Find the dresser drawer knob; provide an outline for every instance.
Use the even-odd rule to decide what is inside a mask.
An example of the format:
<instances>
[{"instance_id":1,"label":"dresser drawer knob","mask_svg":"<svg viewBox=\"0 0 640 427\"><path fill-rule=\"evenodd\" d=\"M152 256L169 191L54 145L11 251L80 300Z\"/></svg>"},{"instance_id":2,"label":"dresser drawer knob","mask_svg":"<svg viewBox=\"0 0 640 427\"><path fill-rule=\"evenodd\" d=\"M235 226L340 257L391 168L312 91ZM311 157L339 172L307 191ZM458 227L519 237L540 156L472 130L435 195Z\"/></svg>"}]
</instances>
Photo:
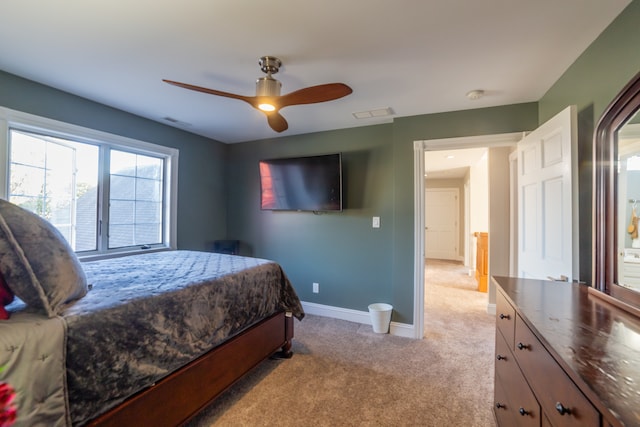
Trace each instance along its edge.
<instances>
[{"instance_id":1,"label":"dresser drawer knob","mask_svg":"<svg viewBox=\"0 0 640 427\"><path fill-rule=\"evenodd\" d=\"M503 356L498 354L497 357L496 355L497 360L506 360L506 356Z\"/></svg>"},{"instance_id":2,"label":"dresser drawer knob","mask_svg":"<svg viewBox=\"0 0 640 427\"><path fill-rule=\"evenodd\" d=\"M529 349L529 345L524 344L520 342L520 343L517 344L517 348L520 350L522 350Z\"/></svg>"},{"instance_id":3,"label":"dresser drawer knob","mask_svg":"<svg viewBox=\"0 0 640 427\"><path fill-rule=\"evenodd\" d=\"M497 409L506 409L506 406L505 405L498 402L499 403L495 403L497 404L495 405Z\"/></svg>"},{"instance_id":4,"label":"dresser drawer knob","mask_svg":"<svg viewBox=\"0 0 640 427\"><path fill-rule=\"evenodd\" d=\"M499 318L505 320L503 319L508 319L506 320L510 319L510 316L507 314L501 314L500 313Z\"/></svg>"},{"instance_id":5,"label":"dresser drawer knob","mask_svg":"<svg viewBox=\"0 0 640 427\"><path fill-rule=\"evenodd\" d=\"M531 414L530 411L526 411L523 407L520 407L518 412L521 414L519 415L526 416Z\"/></svg>"},{"instance_id":6,"label":"dresser drawer knob","mask_svg":"<svg viewBox=\"0 0 640 427\"><path fill-rule=\"evenodd\" d=\"M556 405L556 409L560 415L564 416L565 415L571 415L571 409L564 406L561 402L557 402Z\"/></svg>"}]
</instances>

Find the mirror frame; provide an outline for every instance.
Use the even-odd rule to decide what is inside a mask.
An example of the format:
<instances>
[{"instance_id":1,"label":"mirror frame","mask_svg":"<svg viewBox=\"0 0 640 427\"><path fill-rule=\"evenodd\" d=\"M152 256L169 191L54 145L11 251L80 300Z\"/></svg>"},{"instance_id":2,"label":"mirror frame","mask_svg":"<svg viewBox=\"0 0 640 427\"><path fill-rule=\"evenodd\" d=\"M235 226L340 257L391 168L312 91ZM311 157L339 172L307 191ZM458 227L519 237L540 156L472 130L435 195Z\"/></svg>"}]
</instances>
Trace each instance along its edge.
<instances>
[{"instance_id":1,"label":"mirror frame","mask_svg":"<svg viewBox=\"0 0 640 427\"><path fill-rule=\"evenodd\" d=\"M640 74L638 72L609 105L599 120L594 134L593 155L593 243L592 286L619 301L636 308L640 308L640 294L617 285L617 208L618 132L634 115L640 108Z\"/></svg>"}]
</instances>

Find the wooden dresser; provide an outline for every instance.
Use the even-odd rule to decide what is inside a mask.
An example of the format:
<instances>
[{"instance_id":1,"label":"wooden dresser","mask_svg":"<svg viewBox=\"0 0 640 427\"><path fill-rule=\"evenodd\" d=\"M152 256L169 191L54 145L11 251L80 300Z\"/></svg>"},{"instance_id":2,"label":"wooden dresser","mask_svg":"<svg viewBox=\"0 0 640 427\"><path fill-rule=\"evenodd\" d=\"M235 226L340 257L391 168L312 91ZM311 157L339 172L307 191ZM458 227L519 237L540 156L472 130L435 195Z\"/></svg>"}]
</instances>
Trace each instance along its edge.
<instances>
[{"instance_id":1,"label":"wooden dresser","mask_svg":"<svg viewBox=\"0 0 640 427\"><path fill-rule=\"evenodd\" d=\"M640 426L640 320L591 294L586 286L562 282L500 277L491 277L496 287L496 344L494 413L499 426Z\"/></svg>"}]
</instances>

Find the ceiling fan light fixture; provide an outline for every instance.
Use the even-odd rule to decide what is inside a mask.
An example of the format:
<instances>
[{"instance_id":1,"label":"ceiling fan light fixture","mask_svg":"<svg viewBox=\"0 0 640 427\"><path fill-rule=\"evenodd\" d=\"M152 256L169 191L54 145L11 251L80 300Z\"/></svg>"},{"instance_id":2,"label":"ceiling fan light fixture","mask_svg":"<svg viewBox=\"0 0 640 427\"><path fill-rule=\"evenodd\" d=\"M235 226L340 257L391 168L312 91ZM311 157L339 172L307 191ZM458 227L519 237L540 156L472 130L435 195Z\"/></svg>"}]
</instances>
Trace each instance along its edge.
<instances>
[{"instance_id":1,"label":"ceiling fan light fixture","mask_svg":"<svg viewBox=\"0 0 640 427\"><path fill-rule=\"evenodd\" d=\"M276 108L273 104L265 102L263 103L258 104L258 108L263 111L267 112L271 112L276 110Z\"/></svg>"}]
</instances>

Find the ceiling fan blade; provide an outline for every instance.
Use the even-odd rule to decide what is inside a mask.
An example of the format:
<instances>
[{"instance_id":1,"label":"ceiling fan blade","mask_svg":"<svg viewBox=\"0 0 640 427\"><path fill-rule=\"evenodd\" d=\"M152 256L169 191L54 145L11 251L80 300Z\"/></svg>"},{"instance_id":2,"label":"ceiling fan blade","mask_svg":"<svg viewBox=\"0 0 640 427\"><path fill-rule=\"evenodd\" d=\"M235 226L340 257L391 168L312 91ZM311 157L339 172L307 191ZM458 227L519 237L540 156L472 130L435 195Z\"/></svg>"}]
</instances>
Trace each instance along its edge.
<instances>
[{"instance_id":1,"label":"ceiling fan blade","mask_svg":"<svg viewBox=\"0 0 640 427\"><path fill-rule=\"evenodd\" d=\"M352 89L348 86L342 83L331 83L304 88L281 96L278 98L278 104L279 108L294 105L317 103L329 101L341 98L352 93Z\"/></svg>"},{"instance_id":2,"label":"ceiling fan blade","mask_svg":"<svg viewBox=\"0 0 640 427\"><path fill-rule=\"evenodd\" d=\"M285 119L279 112L275 111L276 112L264 113L266 114L269 126L276 132L282 132L288 129L288 124Z\"/></svg>"},{"instance_id":3,"label":"ceiling fan blade","mask_svg":"<svg viewBox=\"0 0 640 427\"><path fill-rule=\"evenodd\" d=\"M198 86L174 81L165 79L162 80L169 84L183 88L188 89L195 91L209 94L241 100L246 102L255 107L256 107L256 97L252 97L235 94L216 90Z\"/></svg>"}]
</instances>

